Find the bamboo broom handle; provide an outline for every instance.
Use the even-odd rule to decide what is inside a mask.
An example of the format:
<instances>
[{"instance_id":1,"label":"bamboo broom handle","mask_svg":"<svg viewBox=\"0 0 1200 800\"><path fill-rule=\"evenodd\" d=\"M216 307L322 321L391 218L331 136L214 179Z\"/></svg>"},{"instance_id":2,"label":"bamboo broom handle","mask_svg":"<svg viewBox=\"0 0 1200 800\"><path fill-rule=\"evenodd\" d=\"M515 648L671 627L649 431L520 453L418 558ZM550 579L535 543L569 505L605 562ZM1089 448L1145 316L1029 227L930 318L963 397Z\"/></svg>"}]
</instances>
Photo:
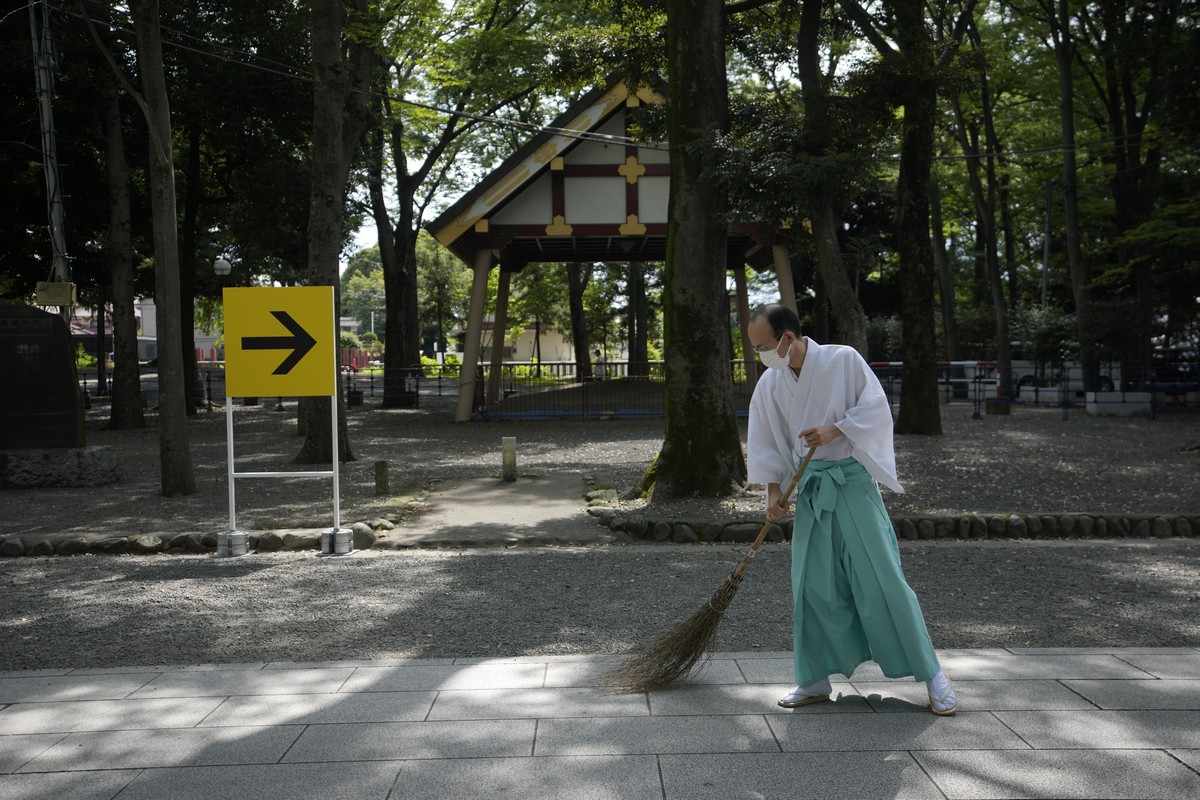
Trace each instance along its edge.
<instances>
[{"instance_id":1,"label":"bamboo broom handle","mask_svg":"<svg viewBox=\"0 0 1200 800\"><path fill-rule=\"evenodd\" d=\"M773 523L769 518L761 528L749 551L744 557L740 564L736 567L731 577L735 579L740 577L748 567L749 563L753 559L764 540ZM787 485L782 494L783 499L788 499L796 488L815 452L815 448L810 448L801 463L799 467Z\"/></svg>"}]
</instances>

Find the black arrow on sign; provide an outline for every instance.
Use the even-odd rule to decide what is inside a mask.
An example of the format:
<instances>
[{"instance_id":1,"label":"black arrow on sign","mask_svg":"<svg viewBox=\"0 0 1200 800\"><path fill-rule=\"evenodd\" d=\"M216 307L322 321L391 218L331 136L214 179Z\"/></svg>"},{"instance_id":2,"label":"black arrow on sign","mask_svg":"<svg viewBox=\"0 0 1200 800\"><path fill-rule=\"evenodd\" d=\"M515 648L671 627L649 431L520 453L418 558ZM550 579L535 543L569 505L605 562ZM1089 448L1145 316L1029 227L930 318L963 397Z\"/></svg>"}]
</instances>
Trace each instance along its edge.
<instances>
[{"instance_id":1,"label":"black arrow on sign","mask_svg":"<svg viewBox=\"0 0 1200 800\"><path fill-rule=\"evenodd\" d=\"M285 311L271 311L270 313L290 332L291 336L242 337L242 350L282 350L291 349L292 353L274 370L272 374L281 375L288 374L312 348L317 341Z\"/></svg>"}]
</instances>

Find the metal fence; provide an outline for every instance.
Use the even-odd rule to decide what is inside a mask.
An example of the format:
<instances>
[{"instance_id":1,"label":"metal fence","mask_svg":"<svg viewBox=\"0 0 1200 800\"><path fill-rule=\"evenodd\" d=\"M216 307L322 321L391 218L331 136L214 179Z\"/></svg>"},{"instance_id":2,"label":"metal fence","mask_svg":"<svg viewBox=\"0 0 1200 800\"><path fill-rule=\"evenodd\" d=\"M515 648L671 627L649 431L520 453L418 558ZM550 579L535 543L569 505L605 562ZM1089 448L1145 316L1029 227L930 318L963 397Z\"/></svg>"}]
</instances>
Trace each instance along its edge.
<instances>
[{"instance_id":1,"label":"metal fence","mask_svg":"<svg viewBox=\"0 0 1200 800\"><path fill-rule=\"evenodd\" d=\"M573 362L505 362L493 383L491 365L478 366L472 406L476 419L600 419L663 415L665 411L665 374L662 362L615 361L604 364L588 381L580 380ZM1056 407L1066 411L1092 403L1119 406L1127 410L1147 409L1151 416L1165 408L1196 406L1200 401L1200 389L1195 378L1182 374L1123 386L1113 368L1101 372L1100 393L1084 393L1082 370L1076 365L1033 368L1015 364L1002 382L1003 370L992 361L939 362L937 369L938 392L941 403L970 405L973 415L1004 413L1014 405ZM407 407L420 407L423 398L456 397L459 391L459 365L448 364L396 370L386 375L382 368L359 369L343 368L339 380L344 400L350 409L364 404L368 398L381 398L387 393ZM206 411L225 405L224 362L204 362L198 365L193 403ZM904 373L901 362L875 362L870 365L893 405L899 405ZM746 378L744 361L730 363L736 413L746 415L751 391ZM106 394L108 386L95 371L78 373L85 404L98 394ZM141 377L143 403L150 408L158 403L158 373L146 371ZM285 398L258 398L246 402L275 402L280 409ZM1007 396L1000 393L1005 383L1011 388Z\"/></svg>"}]
</instances>

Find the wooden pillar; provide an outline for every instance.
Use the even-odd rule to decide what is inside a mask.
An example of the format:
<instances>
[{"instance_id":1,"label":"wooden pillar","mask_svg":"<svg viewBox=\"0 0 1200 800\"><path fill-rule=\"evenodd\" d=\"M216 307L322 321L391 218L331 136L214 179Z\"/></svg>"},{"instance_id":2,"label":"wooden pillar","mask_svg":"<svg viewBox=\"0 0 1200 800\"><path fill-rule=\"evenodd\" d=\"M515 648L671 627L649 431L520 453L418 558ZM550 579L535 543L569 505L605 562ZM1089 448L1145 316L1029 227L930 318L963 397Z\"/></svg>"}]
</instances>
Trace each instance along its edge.
<instances>
[{"instance_id":1,"label":"wooden pillar","mask_svg":"<svg viewBox=\"0 0 1200 800\"><path fill-rule=\"evenodd\" d=\"M470 420L476 383L476 373L479 363L481 335L486 302L487 286L492 254L491 249L483 248L475 256L473 283L465 339L463 359L461 369L455 418L456 422L465 422Z\"/></svg>"},{"instance_id":2,"label":"wooden pillar","mask_svg":"<svg viewBox=\"0 0 1200 800\"><path fill-rule=\"evenodd\" d=\"M798 314L795 289L791 269L790 254L786 246L781 244L774 244L772 248L774 265L780 290L781 302Z\"/></svg>"},{"instance_id":3,"label":"wooden pillar","mask_svg":"<svg viewBox=\"0 0 1200 800\"><path fill-rule=\"evenodd\" d=\"M509 299L512 271L506 267L502 259L499 270L497 294L492 339L492 349L487 391L487 402L492 405L499 400L506 328L507 328L507 308Z\"/></svg>"},{"instance_id":4,"label":"wooden pillar","mask_svg":"<svg viewBox=\"0 0 1200 800\"><path fill-rule=\"evenodd\" d=\"M739 328L739 336L748 386L752 391L755 385L758 373L754 351L746 330L750 314L746 276L744 263L734 265L733 272L736 291L737 316Z\"/></svg>"}]
</instances>

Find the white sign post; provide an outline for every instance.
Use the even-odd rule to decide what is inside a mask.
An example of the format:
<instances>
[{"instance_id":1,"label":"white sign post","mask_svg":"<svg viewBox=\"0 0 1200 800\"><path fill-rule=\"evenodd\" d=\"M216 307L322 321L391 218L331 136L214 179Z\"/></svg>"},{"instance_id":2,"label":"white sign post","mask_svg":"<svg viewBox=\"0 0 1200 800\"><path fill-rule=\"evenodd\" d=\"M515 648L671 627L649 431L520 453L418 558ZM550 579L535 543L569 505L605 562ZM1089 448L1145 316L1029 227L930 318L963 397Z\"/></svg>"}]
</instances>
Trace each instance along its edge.
<instances>
[{"instance_id":1,"label":"white sign post","mask_svg":"<svg viewBox=\"0 0 1200 800\"><path fill-rule=\"evenodd\" d=\"M229 517L227 532L218 535L217 557L249 555L248 534L237 530L235 480L267 478L333 478L333 528L320 534L320 555L350 555L353 551L352 532L340 527L339 439L338 432L336 321L333 286L271 288L228 288L223 291L225 328L226 378L227 463ZM234 452L233 398L263 396L330 396L332 451L332 469L319 471L236 472Z\"/></svg>"}]
</instances>

